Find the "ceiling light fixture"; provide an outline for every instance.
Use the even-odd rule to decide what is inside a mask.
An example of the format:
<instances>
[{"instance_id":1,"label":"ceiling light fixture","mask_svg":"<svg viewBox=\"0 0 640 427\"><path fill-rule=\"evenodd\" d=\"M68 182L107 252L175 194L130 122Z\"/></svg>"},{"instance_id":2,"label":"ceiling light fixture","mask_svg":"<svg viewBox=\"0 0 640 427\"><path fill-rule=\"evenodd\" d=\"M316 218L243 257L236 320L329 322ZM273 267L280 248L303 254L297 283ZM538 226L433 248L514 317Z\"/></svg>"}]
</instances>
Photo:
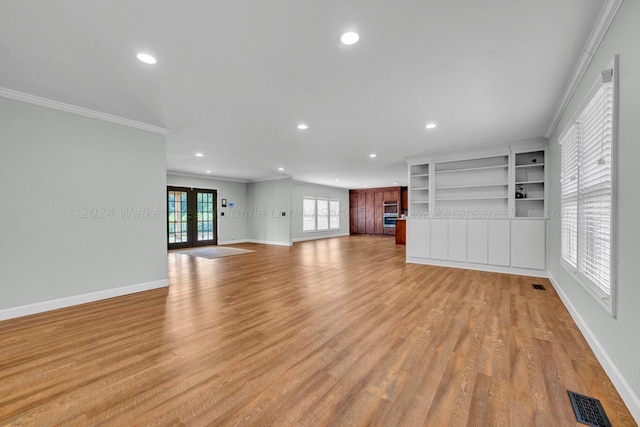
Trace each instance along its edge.
<instances>
[{"instance_id":1,"label":"ceiling light fixture","mask_svg":"<svg viewBox=\"0 0 640 427\"><path fill-rule=\"evenodd\" d=\"M204 154L199 152L198 152L194 154L196 155L194 156L199 157L204 157Z\"/></svg>"},{"instance_id":2,"label":"ceiling light fixture","mask_svg":"<svg viewBox=\"0 0 640 427\"><path fill-rule=\"evenodd\" d=\"M362 186L366 188L367 186L368 185L364 185Z\"/></svg>"},{"instance_id":3,"label":"ceiling light fixture","mask_svg":"<svg viewBox=\"0 0 640 427\"><path fill-rule=\"evenodd\" d=\"M340 37L340 39L341 43L348 46L353 45L359 41L359 34L355 32L344 32Z\"/></svg>"},{"instance_id":4,"label":"ceiling light fixture","mask_svg":"<svg viewBox=\"0 0 640 427\"><path fill-rule=\"evenodd\" d=\"M144 53L138 53L136 56L138 60L147 64L153 65L157 63L157 60L152 56L148 54Z\"/></svg>"},{"instance_id":5,"label":"ceiling light fixture","mask_svg":"<svg viewBox=\"0 0 640 427\"><path fill-rule=\"evenodd\" d=\"M278 171L284 171L284 168L280 167L279 169L278 167Z\"/></svg>"},{"instance_id":6,"label":"ceiling light fixture","mask_svg":"<svg viewBox=\"0 0 640 427\"><path fill-rule=\"evenodd\" d=\"M371 158L374 158L378 156L374 153L372 153L368 156Z\"/></svg>"},{"instance_id":7,"label":"ceiling light fixture","mask_svg":"<svg viewBox=\"0 0 640 427\"><path fill-rule=\"evenodd\" d=\"M398 185L397 182L394 182L393 185Z\"/></svg>"},{"instance_id":8,"label":"ceiling light fixture","mask_svg":"<svg viewBox=\"0 0 640 427\"><path fill-rule=\"evenodd\" d=\"M302 123L297 125L297 129L302 130L307 130L309 128L307 124Z\"/></svg>"},{"instance_id":9,"label":"ceiling light fixture","mask_svg":"<svg viewBox=\"0 0 640 427\"><path fill-rule=\"evenodd\" d=\"M434 123L428 123L426 126L427 129L432 129L436 127L436 124Z\"/></svg>"},{"instance_id":10,"label":"ceiling light fixture","mask_svg":"<svg viewBox=\"0 0 640 427\"><path fill-rule=\"evenodd\" d=\"M213 173L211 172L213 171L209 170L204 171L208 174Z\"/></svg>"}]
</instances>

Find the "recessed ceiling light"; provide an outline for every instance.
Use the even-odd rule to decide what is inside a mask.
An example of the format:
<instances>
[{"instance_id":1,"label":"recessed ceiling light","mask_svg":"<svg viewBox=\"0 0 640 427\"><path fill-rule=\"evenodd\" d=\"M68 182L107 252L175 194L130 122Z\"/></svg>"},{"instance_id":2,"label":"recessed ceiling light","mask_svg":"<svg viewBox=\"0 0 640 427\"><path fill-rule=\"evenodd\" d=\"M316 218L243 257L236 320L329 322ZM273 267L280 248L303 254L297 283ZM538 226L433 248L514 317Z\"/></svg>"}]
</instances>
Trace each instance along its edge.
<instances>
[{"instance_id":1,"label":"recessed ceiling light","mask_svg":"<svg viewBox=\"0 0 640 427\"><path fill-rule=\"evenodd\" d=\"M297 129L302 130L307 130L309 128L307 124L302 123L297 125Z\"/></svg>"},{"instance_id":2,"label":"recessed ceiling light","mask_svg":"<svg viewBox=\"0 0 640 427\"><path fill-rule=\"evenodd\" d=\"M368 185L364 185L362 186L366 188L367 186Z\"/></svg>"},{"instance_id":3,"label":"recessed ceiling light","mask_svg":"<svg viewBox=\"0 0 640 427\"><path fill-rule=\"evenodd\" d=\"M194 154L196 155L194 156L199 157L204 157L204 154L199 152L198 152Z\"/></svg>"},{"instance_id":4,"label":"recessed ceiling light","mask_svg":"<svg viewBox=\"0 0 640 427\"><path fill-rule=\"evenodd\" d=\"M397 182L394 182L393 185L398 185Z\"/></svg>"},{"instance_id":5,"label":"recessed ceiling light","mask_svg":"<svg viewBox=\"0 0 640 427\"><path fill-rule=\"evenodd\" d=\"M339 179L335 179L335 182L339 182Z\"/></svg>"},{"instance_id":6,"label":"recessed ceiling light","mask_svg":"<svg viewBox=\"0 0 640 427\"><path fill-rule=\"evenodd\" d=\"M354 44L358 42L359 40L359 34L355 32L344 32L340 37L340 41L345 45L349 46Z\"/></svg>"},{"instance_id":7,"label":"recessed ceiling light","mask_svg":"<svg viewBox=\"0 0 640 427\"><path fill-rule=\"evenodd\" d=\"M284 168L281 167L277 169L280 171L284 171Z\"/></svg>"},{"instance_id":8,"label":"recessed ceiling light","mask_svg":"<svg viewBox=\"0 0 640 427\"><path fill-rule=\"evenodd\" d=\"M372 153L368 156L371 158L374 158L378 156L374 153Z\"/></svg>"},{"instance_id":9,"label":"recessed ceiling light","mask_svg":"<svg viewBox=\"0 0 640 427\"><path fill-rule=\"evenodd\" d=\"M204 171L208 174L213 173L211 172L213 171L209 170Z\"/></svg>"},{"instance_id":10,"label":"recessed ceiling light","mask_svg":"<svg viewBox=\"0 0 640 427\"><path fill-rule=\"evenodd\" d=\"M436 127L436 124L434 123L430 123L426 125L427 130L428 129L432 129Z\"/></svg>"},{"instance_id":11,"label":"recessed ceiling light","mask_svg":"<svg viewBox=\"0 0 640 427\"><path fill-rule=\"evenodd\" d=\"M152 65L157 63L157 60L152 56L148 54L144 53L138 53L136 56L140 61L146 63L146 64L150 64Z\"/></svg>"}]
</instances>

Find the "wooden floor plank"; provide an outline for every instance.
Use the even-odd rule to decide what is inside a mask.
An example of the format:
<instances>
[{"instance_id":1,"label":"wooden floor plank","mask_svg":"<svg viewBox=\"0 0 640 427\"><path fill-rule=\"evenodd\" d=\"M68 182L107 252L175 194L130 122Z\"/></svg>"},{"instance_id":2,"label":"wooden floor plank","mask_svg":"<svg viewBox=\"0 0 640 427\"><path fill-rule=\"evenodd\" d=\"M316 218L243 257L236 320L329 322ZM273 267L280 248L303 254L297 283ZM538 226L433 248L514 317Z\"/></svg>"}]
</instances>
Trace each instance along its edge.
<instances>
[{"instance_id":1,"label":"wooden floor plank","mask_svg":"<svg viewBox=\"0 0 640 427\"><path fill-rule=\"evenodd\" d=\"M636 426L635 422L547 279L405 263L405 249L386 237L352 236L297 243L292 247L238 244L254 253L211 260L172 252L168 254L170 287L0 322L0 425L108 425L331 426L340 425L421 426L524 426L547 425L578 426L565 393L567 389L600 398L614 426ZM531 283L544 283L546 291L532 290Z\"/></svg>"}]
</instances>

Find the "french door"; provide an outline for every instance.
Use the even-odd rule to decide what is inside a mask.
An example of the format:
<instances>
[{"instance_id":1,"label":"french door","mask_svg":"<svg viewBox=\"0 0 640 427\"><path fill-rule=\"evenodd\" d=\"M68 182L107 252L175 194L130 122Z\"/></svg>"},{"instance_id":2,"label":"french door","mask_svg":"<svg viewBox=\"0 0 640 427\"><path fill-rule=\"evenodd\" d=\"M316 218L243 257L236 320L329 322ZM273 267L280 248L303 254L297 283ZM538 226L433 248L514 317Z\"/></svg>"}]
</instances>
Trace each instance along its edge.
<instances>
[{"instance_id":1,"label":"french door","mask_svg":"<svg viewBox=\"0 0 640 427\"><path fill-rule=\"evenodd\" d=\"M174 249L217 244L217 216L216 212L217 200L216 190L197 189L178 187L167 187L167 216L168 222L167 227L168 249Z\"/></svg>"}]
</instances>

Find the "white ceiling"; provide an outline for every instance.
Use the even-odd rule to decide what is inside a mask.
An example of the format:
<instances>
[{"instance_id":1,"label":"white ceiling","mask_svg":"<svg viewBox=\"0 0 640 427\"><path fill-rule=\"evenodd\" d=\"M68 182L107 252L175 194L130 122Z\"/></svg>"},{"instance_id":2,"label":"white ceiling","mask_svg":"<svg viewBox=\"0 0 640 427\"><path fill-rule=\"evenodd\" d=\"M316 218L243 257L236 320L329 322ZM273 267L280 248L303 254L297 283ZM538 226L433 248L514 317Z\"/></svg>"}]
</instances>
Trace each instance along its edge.
<instances>
[{"instance_id":1,"label":"white ceiling","mask_svg":"<svg viewBox=\"0 0 640 427\"><path fill-rule=\"evenodd\" d=\"M351 188L407 184L405 157L422 153L493 144L542 136L550 125L556 107L605 0L229 0L62 0L50 1L0 0L0 87L11 89L171 129L167 150L167 170L206 176L205 169L215 176L254 181L290 174L295 180ZM359 31L360 43L350 47L339 45L338 36L348 28ZM141 50L157 57L157 66L144 65L134 57ZM309 123L308 131L296 130L298 122ZM424 129L429 121L438 122L435 130ZM206 155L200 159L193 155L198 151Z\"/></svg>"}]
</instances>

